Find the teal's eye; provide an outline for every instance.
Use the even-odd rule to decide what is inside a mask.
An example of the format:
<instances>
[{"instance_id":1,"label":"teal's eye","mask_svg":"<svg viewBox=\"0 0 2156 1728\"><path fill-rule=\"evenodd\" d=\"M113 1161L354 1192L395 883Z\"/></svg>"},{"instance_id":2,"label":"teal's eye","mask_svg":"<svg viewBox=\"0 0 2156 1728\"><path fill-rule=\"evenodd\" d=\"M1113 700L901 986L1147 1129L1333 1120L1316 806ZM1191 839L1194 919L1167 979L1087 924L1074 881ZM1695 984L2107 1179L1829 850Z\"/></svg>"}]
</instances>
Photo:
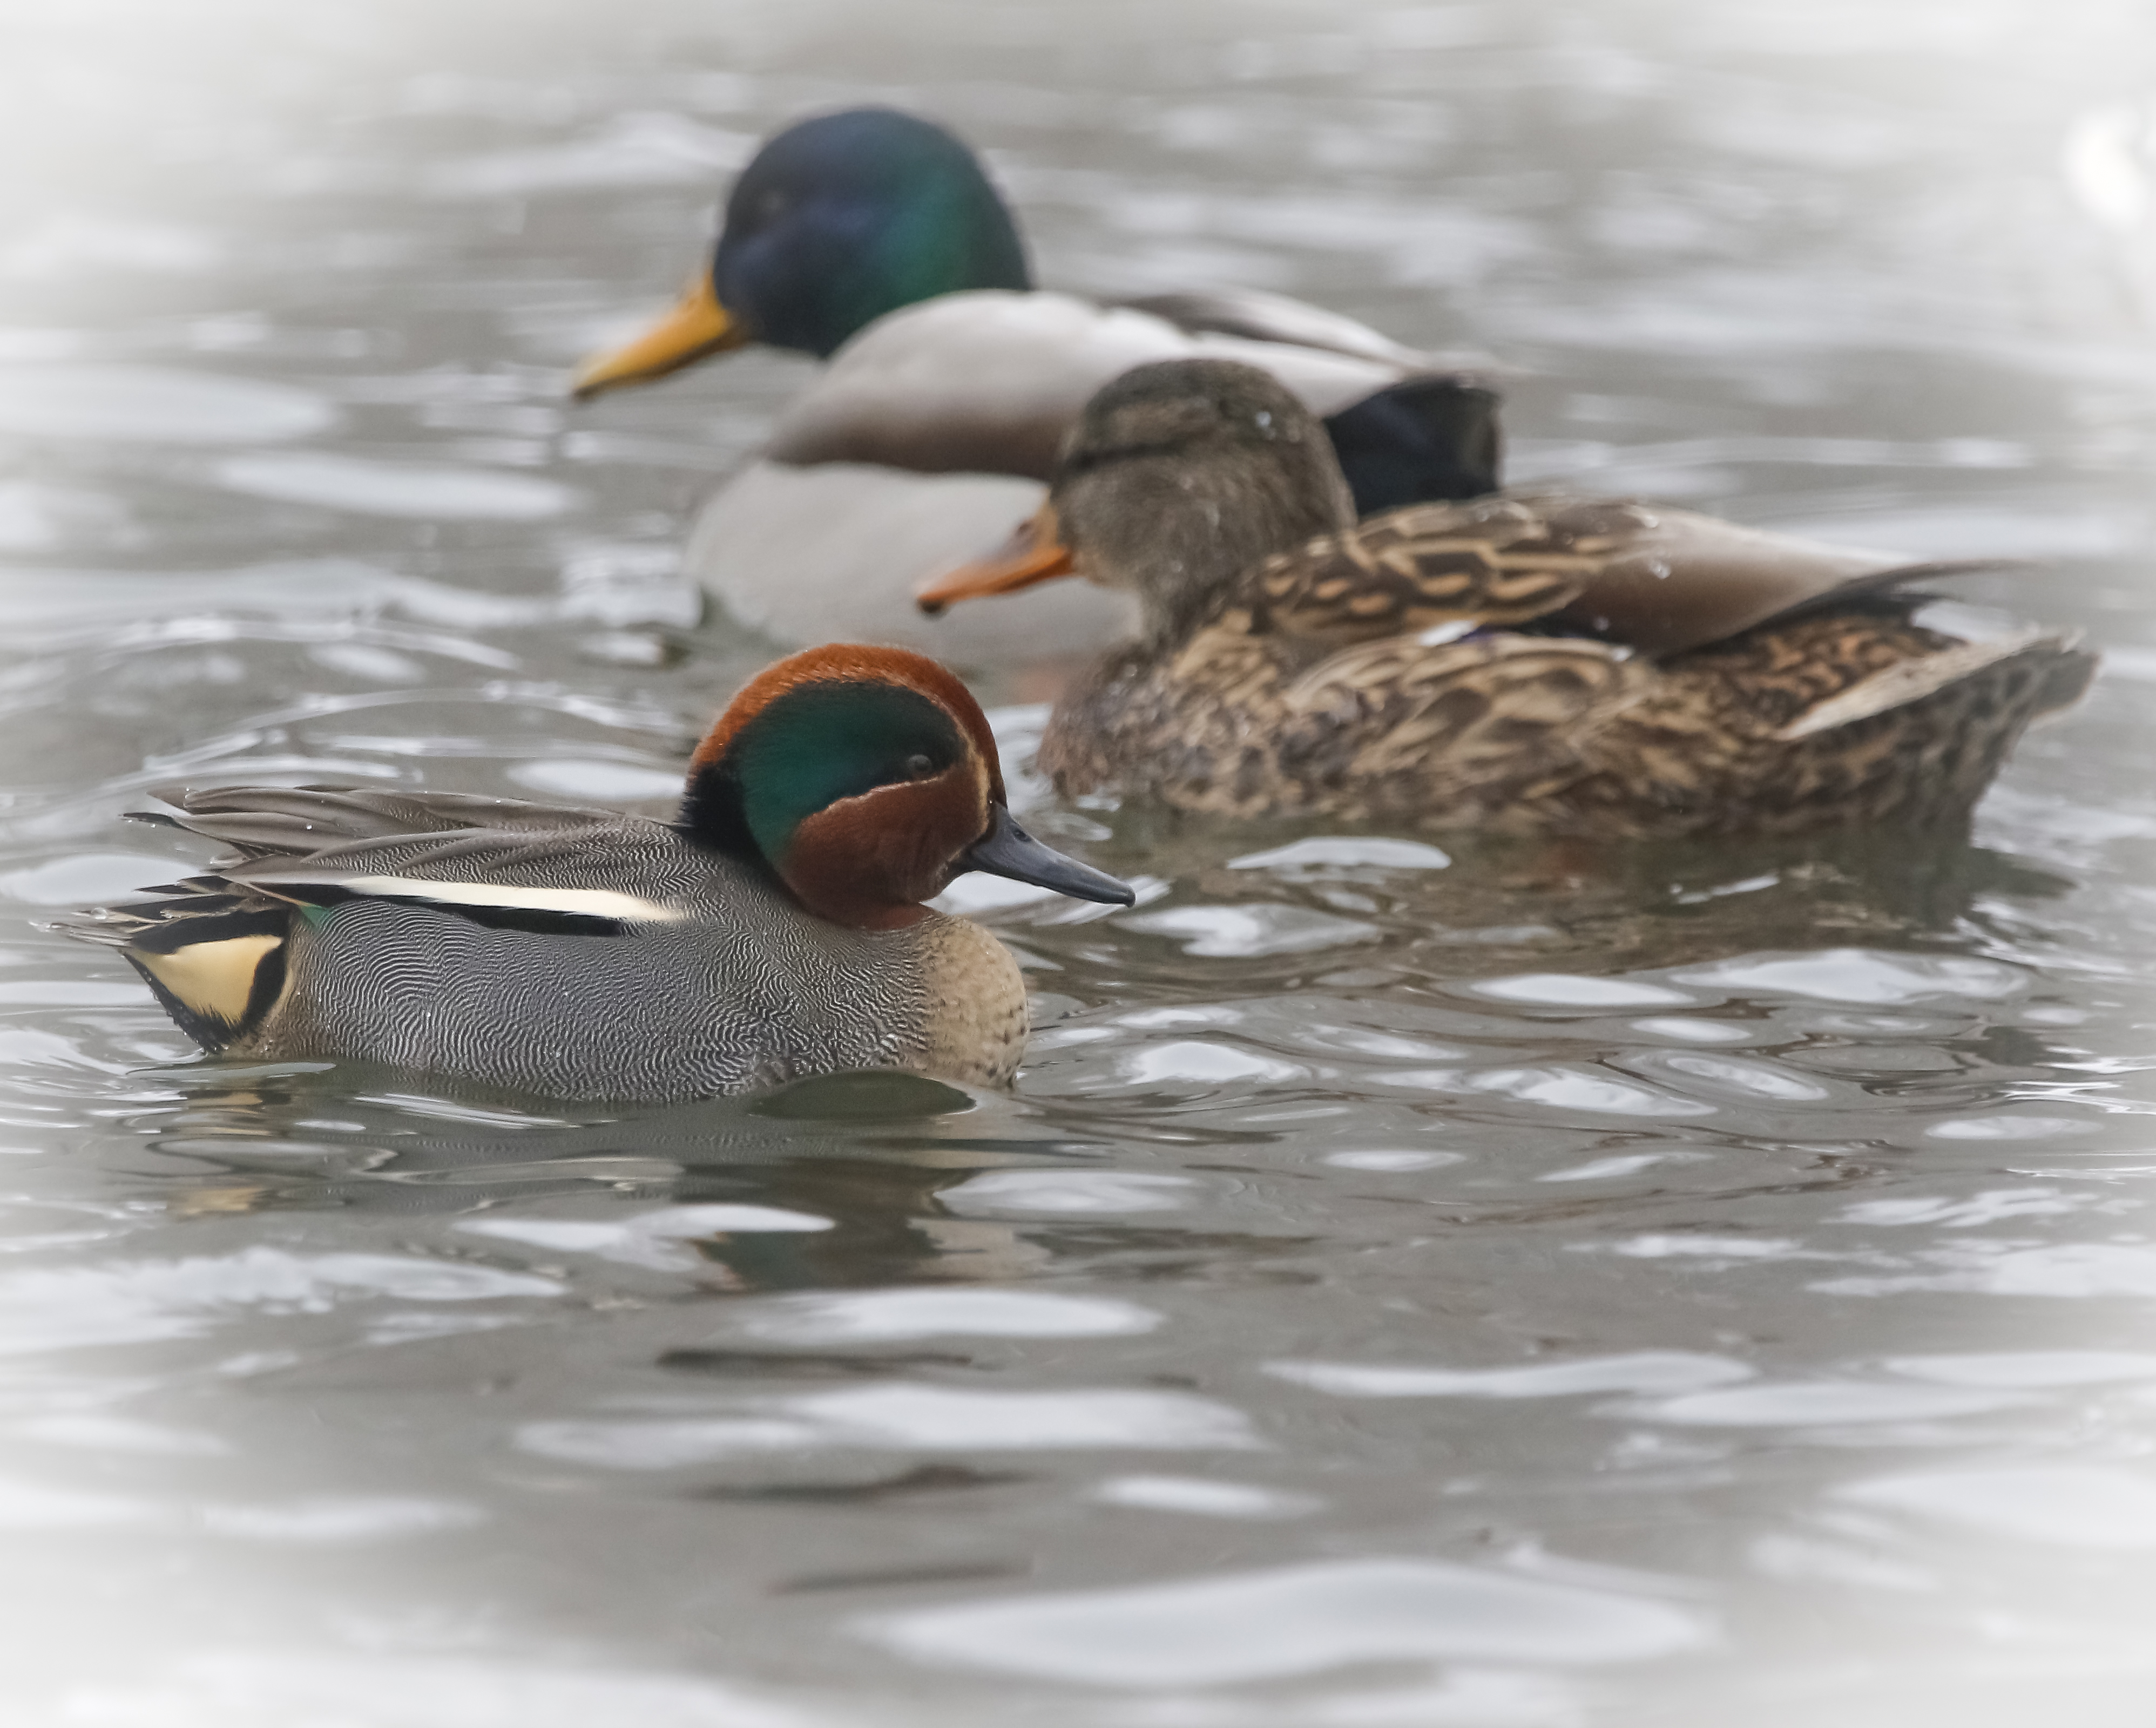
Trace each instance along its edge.
<instances>
[{"instance_id":1,"label":"teal's eye","mask_svg":"<svg viewBox=\"0 0 2156 1728\"><path fill-rule=\"evenodd\" d=\"M908 778L917 779L927 777L934 770L934 764L929 756L923 753L915 753L906 758L903 765L904 771Z\"/></svg>"}]
</instances>

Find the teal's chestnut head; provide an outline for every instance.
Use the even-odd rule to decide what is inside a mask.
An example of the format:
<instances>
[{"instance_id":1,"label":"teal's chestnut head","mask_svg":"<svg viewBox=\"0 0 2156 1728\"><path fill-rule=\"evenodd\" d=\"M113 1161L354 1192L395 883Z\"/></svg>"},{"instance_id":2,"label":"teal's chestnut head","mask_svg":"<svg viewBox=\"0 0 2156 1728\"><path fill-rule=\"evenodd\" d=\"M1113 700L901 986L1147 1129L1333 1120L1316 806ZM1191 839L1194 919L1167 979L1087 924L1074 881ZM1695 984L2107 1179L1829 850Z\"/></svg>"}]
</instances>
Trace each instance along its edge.
<instances>
[{"instance_id":1,"label":"teal's chestnut head","mask_svg":"<svg viewBox=\"0 0 2156 1728\"><path fill-rule=\"evenodd\" d=\"M572 387L579 397L664 376L707 355L752 342L827 356L863 327L889 312L946 293L977 289L1027 290L1032 285L1015 223L970 147L942 126L894 110L870 106L799 121L767 141L735 182L711 265L664 320L626 345L586 361Z\"/></svg>"},{"instance_id":2,"label":"teal's chestnut head","mask_svg":"<svg viewBox=\"0 0 2156 1728\"><path fill-rule=\"evenodd\" d=\"M896 649L834 644L803 652L768 667L736 696L693 757L680 822L692 835L721 849L762 859L808 911L858 929L898 929L926 915L924 905L960 874L981 870L1097 902L1130 905L1135 897L1127 885L1033 840L1010 814L993 736L978 704L956 676L928 658Z\"/></svg>"}]
</instances>

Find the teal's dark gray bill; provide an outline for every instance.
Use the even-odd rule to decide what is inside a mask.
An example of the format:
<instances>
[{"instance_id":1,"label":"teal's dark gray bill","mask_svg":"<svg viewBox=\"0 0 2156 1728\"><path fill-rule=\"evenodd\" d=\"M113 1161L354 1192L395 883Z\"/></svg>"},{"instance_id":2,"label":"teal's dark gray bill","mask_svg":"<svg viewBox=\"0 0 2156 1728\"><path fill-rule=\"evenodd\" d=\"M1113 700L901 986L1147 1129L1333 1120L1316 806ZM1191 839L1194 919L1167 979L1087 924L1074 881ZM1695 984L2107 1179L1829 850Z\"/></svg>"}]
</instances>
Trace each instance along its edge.
<instances>
[{"instance_id":1,"label":"teal's dark gray bill","mask_svg":"<svg viewBox=\"0 0 2156 1728\"><path fill-rule=\"evenodd\" d=\"M977 870L1040 886L1076 898L1096 902L1128 905L1135 903L1135 891L1118 879L1051 849L1029 836L1001 804L993 805L989 831L959 859L954 874Z\"/></svg>"}]
</instances>

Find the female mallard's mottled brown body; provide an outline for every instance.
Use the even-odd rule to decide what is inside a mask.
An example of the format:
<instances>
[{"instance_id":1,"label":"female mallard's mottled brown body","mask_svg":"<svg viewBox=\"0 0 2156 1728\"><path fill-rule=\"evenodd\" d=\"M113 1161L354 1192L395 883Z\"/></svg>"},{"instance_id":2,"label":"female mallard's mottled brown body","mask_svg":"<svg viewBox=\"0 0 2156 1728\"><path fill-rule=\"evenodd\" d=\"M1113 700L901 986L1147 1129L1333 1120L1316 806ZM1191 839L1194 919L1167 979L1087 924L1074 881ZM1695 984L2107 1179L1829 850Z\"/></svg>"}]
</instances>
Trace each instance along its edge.
<instances>
[{"instance_id":1,"label":"female mallard's mottled brown body","mask_svg":"<svg viewBox=\"0 0 2156 1728\"><path fill-rule=\"evenodd\" d=\"M696 756L679 821L457 794L259 787L166 792L174 824L235 847L238 854L146 901L98 913L74 933L121 948L183 1030L212 1052L269 1059L354 1057L562 1097L665 1100L742 1094L809 1074L887 1067L985 1085L1010 1079L1028 1029L1025 988L1014 960L988 931L922 905L957 873L977 869L1127 905L1128 889L1034 842L1010 819L988 722L957 680L931 662L896 650L833 647L795 656L766 671L737 697Z\"/></svg>"},{"instance_id":2,"label":"female mallard's mottled brown body","mask_svg":"<svg viewBox=\"0 0 2156 1728\"><path fill-rule=\"evenodd\" d=\"M1890 592L1903 581L1958 568L1839 551L1635 503L1516 496L1414 507L1350 526L1323 442L1306 437L1292 399L1246 368L1184 362L1139 369L1101 393L1075 433L1044 518L1085 574L1138 592L1148 626L1144 639L1103 659L1067 694L1051 720L1039 760L1066 796L1111 789L1189 810L1240 818L1300 816L1609 838L1796 831L1892 818L1934 822L1966 812L2031 720L2079 697L2095 662L2064 638L2030 628L1993 641L1968 642L1911 621L1920 599ZM1009 578L965 573L929 593L944 602Z\"/></svg>"}]
</instances>

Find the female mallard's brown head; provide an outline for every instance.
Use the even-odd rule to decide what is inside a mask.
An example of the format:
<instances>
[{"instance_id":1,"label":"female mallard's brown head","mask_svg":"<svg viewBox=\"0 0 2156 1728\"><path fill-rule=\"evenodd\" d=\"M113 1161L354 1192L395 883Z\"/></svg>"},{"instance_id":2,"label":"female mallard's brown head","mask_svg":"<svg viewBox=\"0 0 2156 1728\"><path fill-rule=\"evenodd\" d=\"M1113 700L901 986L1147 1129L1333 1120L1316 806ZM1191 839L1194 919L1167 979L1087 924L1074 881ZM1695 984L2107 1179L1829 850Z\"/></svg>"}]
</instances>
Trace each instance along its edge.
<instances>
[{"instance_id":1,"label":"female mallard's brown head","mask_svg":"<svg viewBox=\"0 0 2156 1728\"><path fill-rule=\"evenodd\" d=\"M1103 586L1128 589L1139 596L1149 637L1171 640L1199 620L1234 579L1270 555L1353 524L1353 500L1324 428L1282 384L1259 368L1219 360L1178 360L1145 365L1122 375L1094 396L1065 439L1047 501L1004 550L937 580L916 597L932 613L958 599L1014 590L1059 574L1081 573Z\"/></svg>"}]
</instances>

